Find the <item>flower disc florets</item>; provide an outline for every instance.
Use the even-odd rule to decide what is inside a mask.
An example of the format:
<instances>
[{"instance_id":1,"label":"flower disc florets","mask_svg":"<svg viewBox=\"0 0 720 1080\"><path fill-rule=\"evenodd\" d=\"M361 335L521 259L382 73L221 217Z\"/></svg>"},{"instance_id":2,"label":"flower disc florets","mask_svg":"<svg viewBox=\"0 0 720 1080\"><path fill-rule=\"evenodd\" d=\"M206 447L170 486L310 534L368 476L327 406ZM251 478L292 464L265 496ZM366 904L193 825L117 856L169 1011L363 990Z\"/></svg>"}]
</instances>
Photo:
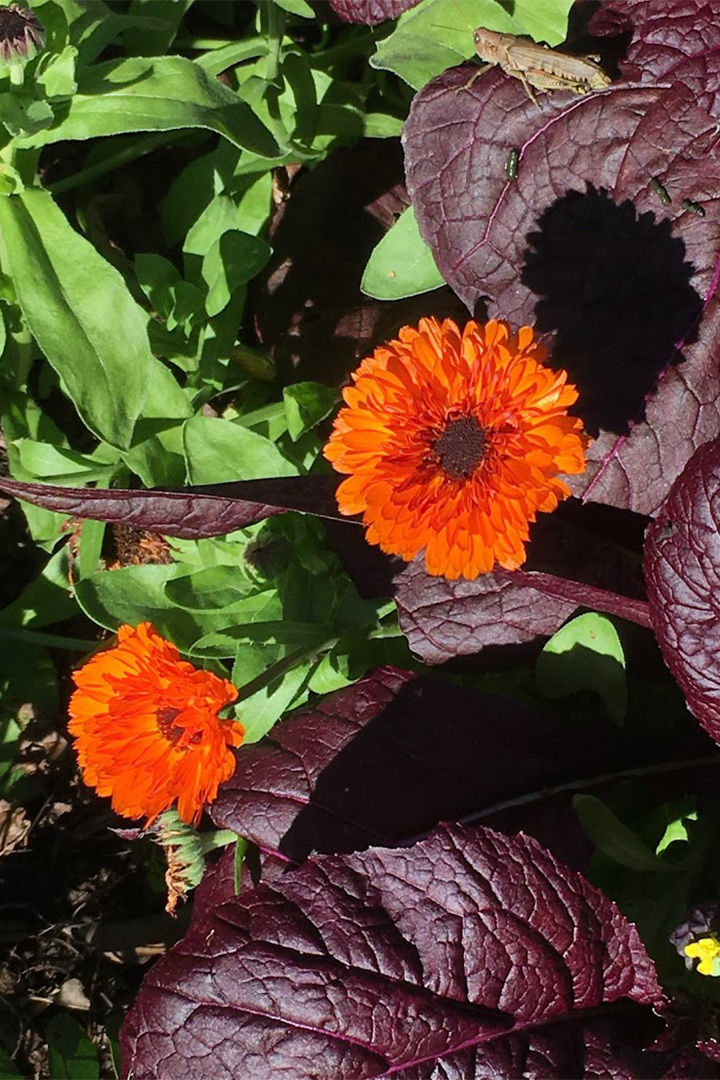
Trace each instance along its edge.
<instances>
[{"instance_id":1,"label":"flower disc florets","mask_svg":"<svg viewBox=\"0 0 720 1080\"><path fill-rule=\"evenodd\" d=\"M44 29L33 12L14 3L0 8L0 60L8 64L14 61L32 59L44 45L45 39Z\"/></svg>"},{"instance_id":2,"label":"flower disc florets","mask_svg":"<svg viewBox=\"0 0 720 1080\"><path fill-rule=\"evenodd\" d=\"M337 490L338 506L344 515L362 514L368 541L409 561L424 548L427 570L431 574L472 579L498 565L513 570L523 564L530 525L539 511L550 511L571 492L559 475L584 471L586 442L581 421L566 414L579 395L564 373L542 366L547 353L527 326L512 334L505 323L493 320L484 325L471 321L461 331L452 320L429 319L400 330L398 338L376 349L354 373L324 452L337 471L348 475Z\"/></svg>"}]
</instances>

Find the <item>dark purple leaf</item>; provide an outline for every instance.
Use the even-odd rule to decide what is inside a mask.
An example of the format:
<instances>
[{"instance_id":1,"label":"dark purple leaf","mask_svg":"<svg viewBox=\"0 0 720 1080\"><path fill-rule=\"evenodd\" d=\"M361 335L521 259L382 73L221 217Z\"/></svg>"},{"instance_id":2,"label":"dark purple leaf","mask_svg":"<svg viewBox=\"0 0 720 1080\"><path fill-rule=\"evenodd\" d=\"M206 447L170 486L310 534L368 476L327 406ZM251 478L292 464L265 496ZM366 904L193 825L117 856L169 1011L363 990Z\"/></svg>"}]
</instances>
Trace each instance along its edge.
<instances>
[{"instance_id":1,"label":"dark purple leaf","mask_svg":"<svg viewBox=\"0 0 720 1080\"><path fill-rule=\"evenodd\" d=\"M509 837L481 828L444 826L410 849L372 849L362 854L316 857L294 872L199 914L186 938L150 971L120 1034L125 1076L140 1080L165 1076L243 1080L359 1080L391 1074L403 1080L455 1078L631 1076L627 1038L613 1033L609 1004L623 997L648 1006L663 999L652 964L635 930L608 899L528 837Z\"/></svg>"},{"instance_id":2,"label":"dark purple leaf","mask_svg":"<svg viewBox=\"0 0 720 1080\"><path fill-rule=\"evenodd\" d=\"M209 811L216 824L249 838L268 857L299 862L312 853L343 853L372 845L400 843L431 830L437 822L470 816L484 819L517 803L526 809L530 794L530 813L498 826L505 831L535 831L546 800L541 794L584 775L602 774L707 751L707 738L689 721L690 745L663 737L652 745L644 732L622 731L589 712L580 724L568 724L565 714L393 668L381 668L355 683L283 718L261 744L240 748L234 776L222 786ZM555 808L554 821L576 817L566 804Z\"/></svg>"},{"instance_id":3,"label":"dark purple leaf","mask_svg":"<svg viewBox=\"0 0 720 1080\"><path fill-rule=\"evenodd\" d=\"M0 490L38 506L75 516L130 526L172 536L191 539L221 535L289 510L298 510L326 517L340 518L333 495L339 478L327 474L301 477L272 478L184 488L180 490L154 489L146 491L137 490L77 488L17 481L0 477Z\"/></svg>"},{"instance_id":4,"label":"dark purple leaf","mask_svg":"<svg viewBox=\"0 0 720 1080\"><path fill-rule=\"evenodd\" d=\"M412 650L427 664L441 664L456 656L471 655L490 645L516 644L551 635L577 610L577 602L541 595L533 588L518 585L502 570L479 576L475 581L453 581L428 575L424 567L424 559L420 555L398 576L396 598L400 625Z\"/></svg>"},{"instance_id":5,"label":"dark purple leaf","mask_svg":"<svg viewBox=\"0 0 720 1080\"><path fill-rule=\"evenodd\" d=\"M451 581L426 574L422 554L395 578L399 621L412 650L427 663L438 664L460 655L471 655L490 645L517 644L553 634L580 606L606 611L648 626L650 617L643 596L638 562L634 555L583 530L559 514L542 518L533 528L529 557L529 572L496 570L473 581ZM628 595L620 595L610 590L621 586Z\"/></svg>"},{"instance_id":6,"label":"dark purple leaf","mask_svg":"<svg viewBox=\"0 0 720 1080\"><path fill-rule=\"evenodd\" d=\"M720 1076L720 1044L705 1042L698 1044L698 1048L689 1048L683 1051L662 1074L662 1080L708 1080L718 1080Z\"/></svg>"},{"instance_id":7,"label":"dark purple leaf","mask_svg":"<svg viewBox=\"0 0 720 1080\"><path fill-rule=\"evenodd\" d=\"M625 77L646 81L654 81L673 68L680 56L700 55L720 48L720 26L715 13L706 0L683 0L682 4L659 5L653 0L607 0L591 18L589 28L591 34L615 36L629 33L631 40L625 59L620 66Z\"/></svg>"},{"instance_id":8,"label":"dark purple leaf","mask_svg":"<svg viewBox=\"0 0 720 1080\"><path fill-rule=\"evenodd\" d=\"M694 449L720 432L720 381L716 359L720 340L715 271L720 246L718 240L720 165L717 120L720 109L720 54L716 14L712 6L691 0L686 5L618 4L614 28L635 24L630 56L643 84L618 80L604 92L579 96L564 92L541 95L539 110L518 81L495 69L461 92L472 70L465 66L445 72L417 94L404 133L408 188L423 236L430 244L441 272L470 308L489 297L489 313L517 324L534 323L553 348L553 363L568 370L581 393L577 409L593 437L587 474L572 480L576 496L648 513L655 511ZM504 166L512 149L520 151L518 178L509 181ZM665 207L659 196L664 187L673 201Z\"/></svg>"},{"instance_id":9,"label":"dark purple leaf","mask_svg":"<svg viewBox=\"0 0 720 1080\"><path fill-rule=\"evenodd\" d=\"M370 25L376 25L384 21L397 18L401 13L415 6L420 0L330 0L330 5L339 17L346 22Z\"/></svg>"},{"instance_id":10,"label":"dark purple leaf","mask_svg":"<svg viewBox=\"0 0 720 1080\"><path fill-rule=\"evenodd\" d=\"M716 440L697 450L673 486L656 519L648 530L645 548L645 571L652 622L666 663L685 694L689 708L716 742L720 741L720 440Z\"/></svg>"}]
</instances>

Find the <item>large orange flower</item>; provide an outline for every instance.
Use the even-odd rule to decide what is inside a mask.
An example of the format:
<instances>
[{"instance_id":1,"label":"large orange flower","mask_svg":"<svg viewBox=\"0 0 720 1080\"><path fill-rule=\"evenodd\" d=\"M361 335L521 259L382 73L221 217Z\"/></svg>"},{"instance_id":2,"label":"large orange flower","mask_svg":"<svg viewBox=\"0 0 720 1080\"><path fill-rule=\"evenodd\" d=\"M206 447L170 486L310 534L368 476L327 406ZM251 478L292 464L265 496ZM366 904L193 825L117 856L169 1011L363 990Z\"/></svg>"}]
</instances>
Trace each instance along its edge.
<instances>
[{"instance_id":1,"label":"large orange flower","mask_svg":"<svg viewBox=\"0 0 720 1080\"><path fill-rule=\"evenodd\" d=\"M368 541L409 561L424 547L427 572L454 579L462 576L472 579L498 565L513 570L523 564L530 525L538 511L550 511L571 492L557 474L584 471L586 442L581 421L566 414L579 395L564 373L542 366L547 351L534 340L533 330L525 326L513 335L505 323L492 320L483 326L471 320L461 332L455 322L421 319L418 328L402 327L398 338L376 349L354 373L324 452L337 471L350 475L337 489L338 509L347 516L362 513Z\"/></svg>"},{"instance_id":2,"label":"large orange flower","mask_svg":"<svg viewBox=\"0 0 720 1080\"><path fill-rule=\"evenodd\" d=\"M219 718L218 712L236 698L237 690L230 682L180 659L177 647L161 637L149 622L136 627L120 626L117 646L93 656L73 677L77 688L70 699L70 725L85 782L104 796L111 796L113 809L130 818L146 816L149 823L178 799L178 814L185 822L198 821L205 803L214 800L219 784L234 772L235 760L229 747L241 745L245 732L240 723Z\"/></svg>"}]
</instances>

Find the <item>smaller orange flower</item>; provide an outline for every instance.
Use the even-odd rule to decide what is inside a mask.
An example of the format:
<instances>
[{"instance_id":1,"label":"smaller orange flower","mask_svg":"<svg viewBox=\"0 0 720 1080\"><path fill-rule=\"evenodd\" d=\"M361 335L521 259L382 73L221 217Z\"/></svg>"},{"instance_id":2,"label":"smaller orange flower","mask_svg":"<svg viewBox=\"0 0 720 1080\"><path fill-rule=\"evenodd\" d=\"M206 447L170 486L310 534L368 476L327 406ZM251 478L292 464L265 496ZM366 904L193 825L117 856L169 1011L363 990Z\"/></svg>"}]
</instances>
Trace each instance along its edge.
<instances>
[{"instance_id":1,"label":"smaller orange flower","mask_svg":"<svg viewBox=\"0 0 720 1080\"><path fill-rule=\"evenodd\" d=\"M70 728L85 782L103 796L109 796L117 813L132 818L147 816L147 825L178 799L177 813L184 822L199 821L205 803L214 800L220 783L232 775L236 761L229 747L242 744L245 729L238 721L219 718L218 713L238 696L232 683L180 659L177 647L160 636L149 622L119 628L117 645L94 656L72 676L77 688L70 699Z\"/></svg>"}]
</instances>

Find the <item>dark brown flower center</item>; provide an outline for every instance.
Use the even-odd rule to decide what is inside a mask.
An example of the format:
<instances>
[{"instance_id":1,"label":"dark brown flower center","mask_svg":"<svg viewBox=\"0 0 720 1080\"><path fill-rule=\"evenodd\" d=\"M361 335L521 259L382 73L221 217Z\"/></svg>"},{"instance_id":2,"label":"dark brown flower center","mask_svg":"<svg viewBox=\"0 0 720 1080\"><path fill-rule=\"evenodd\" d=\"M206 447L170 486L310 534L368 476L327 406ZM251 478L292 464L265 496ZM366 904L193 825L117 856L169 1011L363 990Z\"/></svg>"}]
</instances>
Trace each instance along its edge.
<instances>
[{"instance_id":1,"label":"dark brown flower center","mask_svg":"<svg viewBox=\"0 0 720 1080\"><path fill-rule=\"evenodd\" d=\"M444 431L435 442L433 448L444 471L453 479L465 479L470 477L482 460L487 450L489 443L486 432L474 416L466 416L448 421Z\"/></svg>"},{"instance_id":2,"label":"dark brown flower center","mask_svg":"<svg viewBox=\"0 0 720 1080\"><path fill-rule=\"evenodd\" d=\"M32 11L23 9L13 4L6 7L0 8L0 55L8 62L12 57L13 53L28 56L30 42L39 48L44 40L44 30Z\"/></svg>"},{"instance_id":3,"label":"dark brown flower center","mask_svg":"<svg viewBox=\"0 0 720 1080\"><path fill-rule=\"evenodd\" d=\"M179 714L180 710L176 708L167 706L157 710L156 717L158 728L163 737L169 742L174 745L179 740L183 733L183 728L174 725L174 720Z\"/></svg>"},{"instance_id":4,"label":"dark brown flower center","mask_svg":"<svg viewBox=\"0 0 720 1080\"><path fill-rule=\"evenodd\" d=\"M13 6L0 9L0 37L7 41L16 42L23 39L29 20L25 14Z\"/></svg>"}]
</instances>

